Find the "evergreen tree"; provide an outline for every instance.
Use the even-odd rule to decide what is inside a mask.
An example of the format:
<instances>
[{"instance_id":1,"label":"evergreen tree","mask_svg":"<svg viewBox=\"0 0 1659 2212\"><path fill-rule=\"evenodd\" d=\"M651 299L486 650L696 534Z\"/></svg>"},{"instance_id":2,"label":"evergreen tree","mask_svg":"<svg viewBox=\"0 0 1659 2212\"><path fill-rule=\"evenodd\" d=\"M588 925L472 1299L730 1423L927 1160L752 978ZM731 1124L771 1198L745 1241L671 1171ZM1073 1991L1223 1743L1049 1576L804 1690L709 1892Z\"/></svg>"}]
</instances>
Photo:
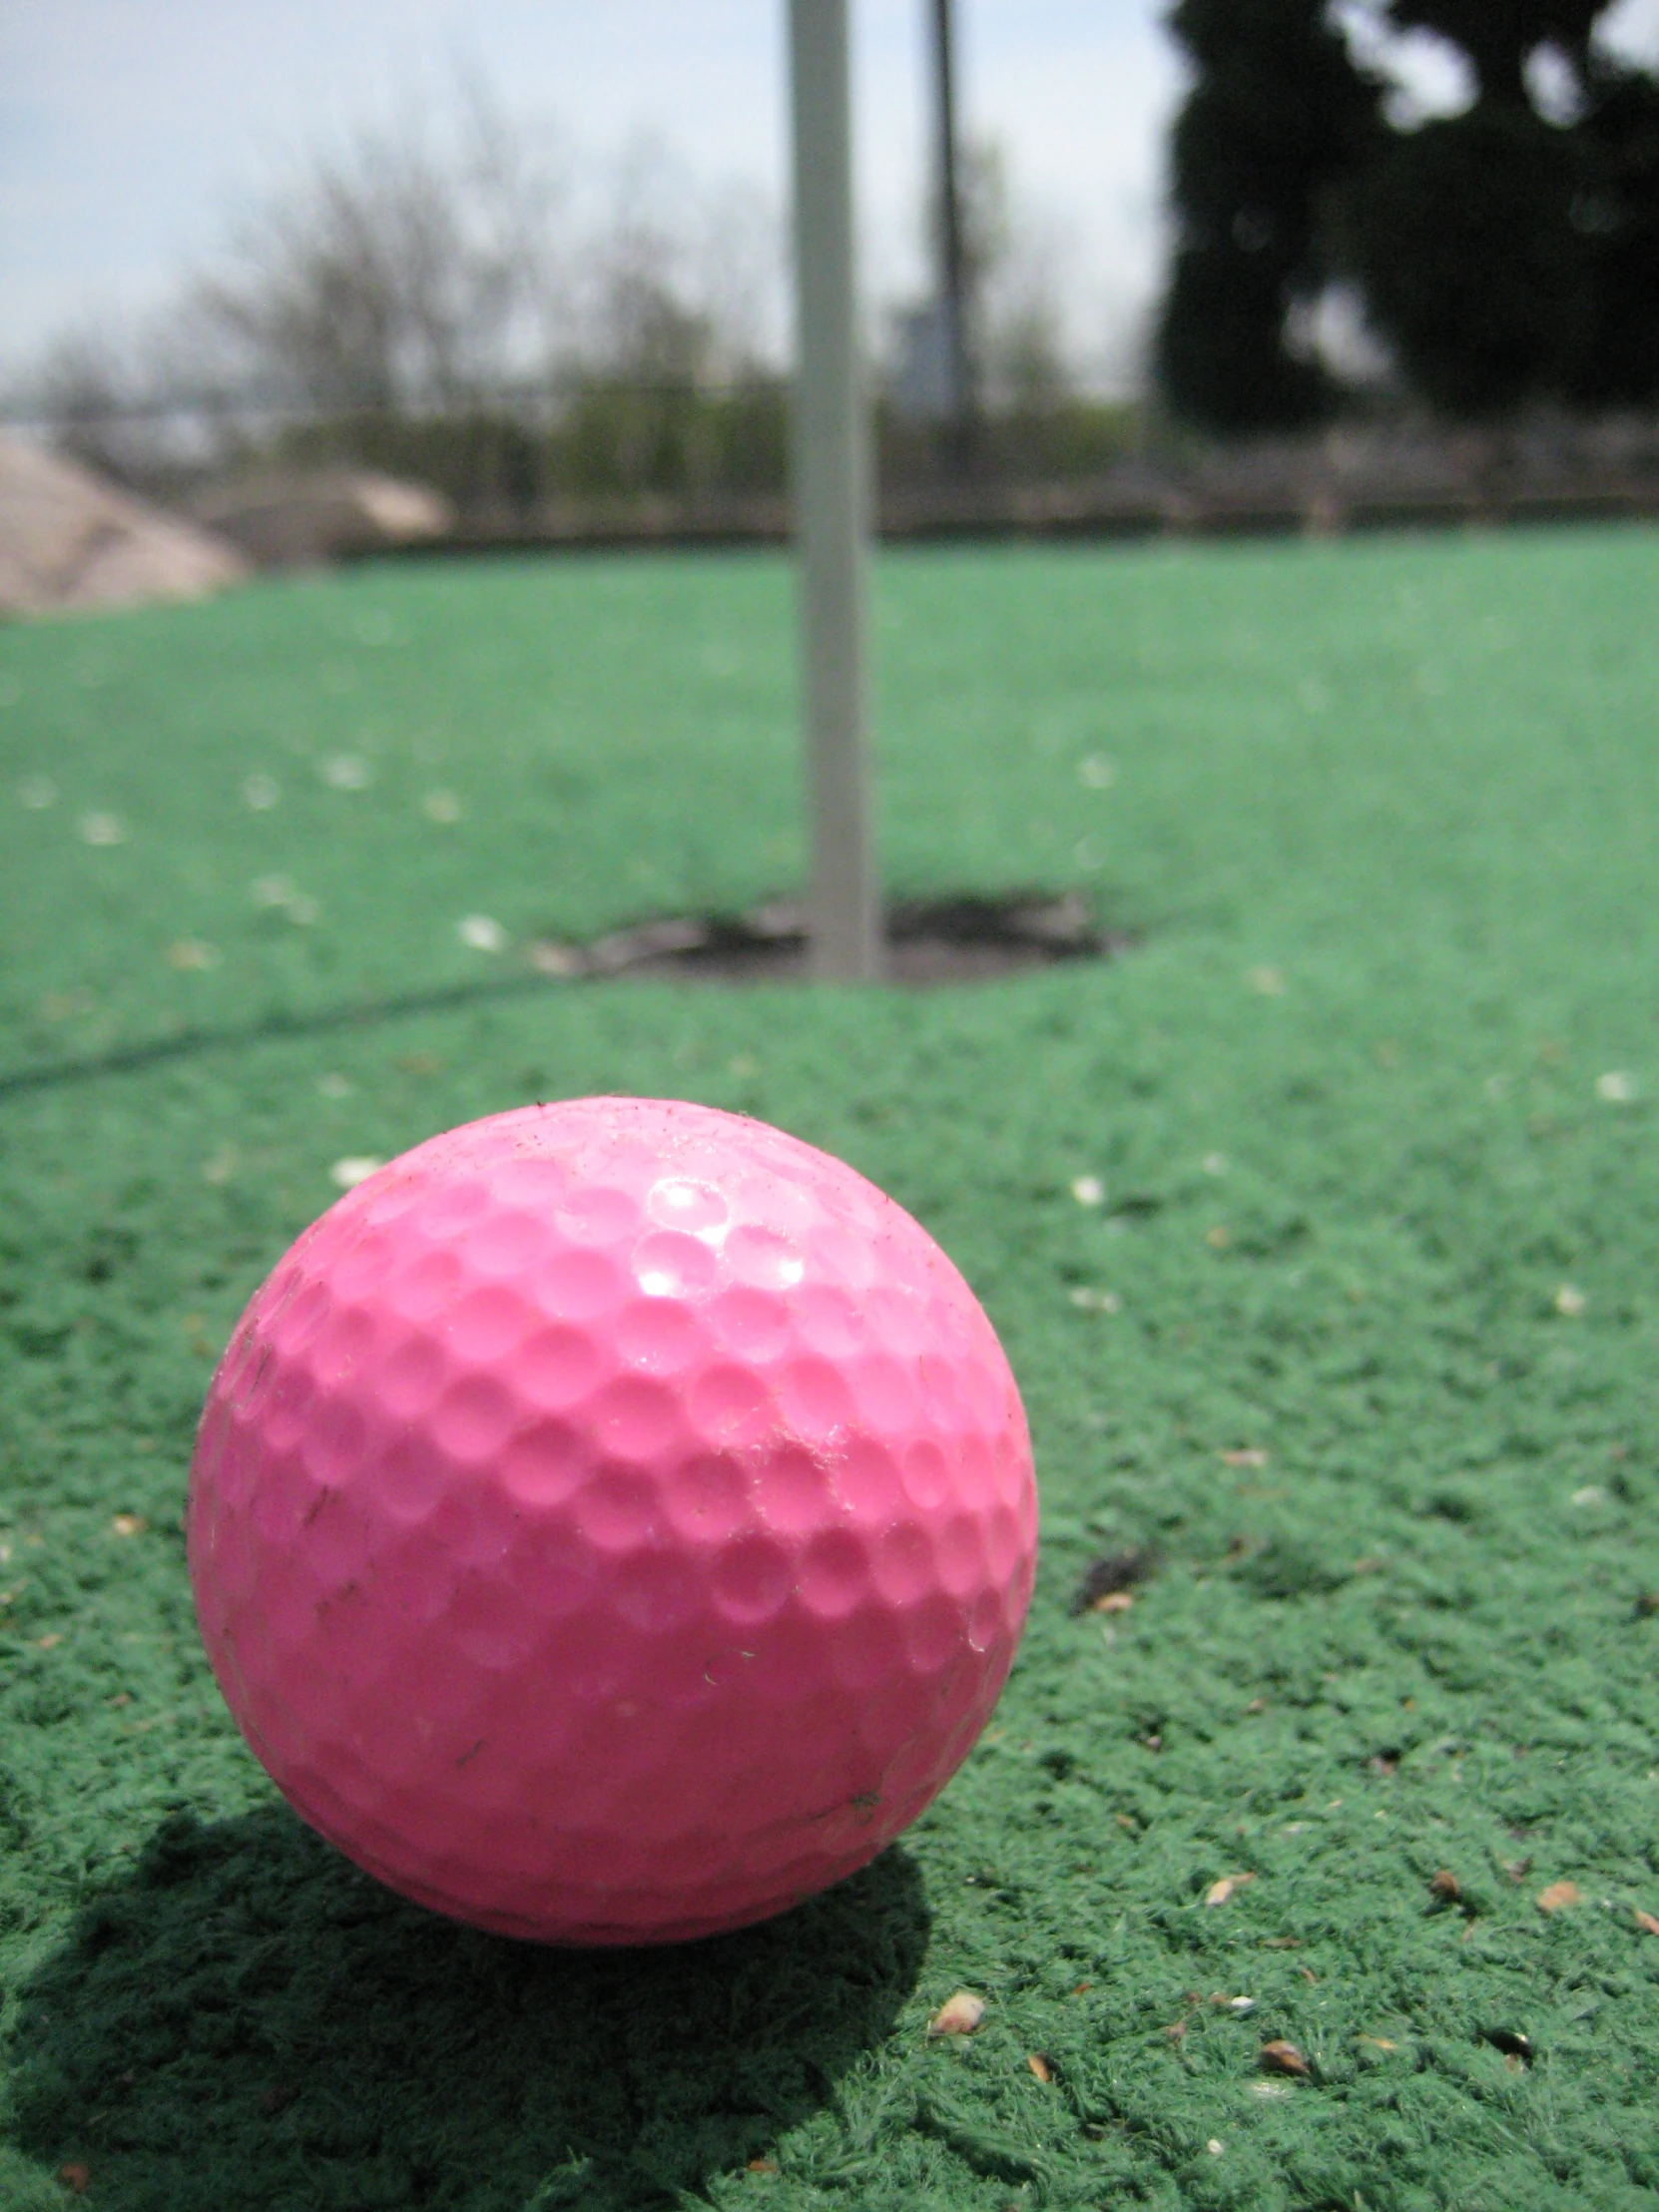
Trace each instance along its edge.
<instances>
[{"instance_id":1,"label":"evergreen tree","mask_svg":"<svg viewBox=\"0 0 1659 2212\"><path fill-rule=\"evenodd\" d=\"M1592 299L1586 340L1567 383L1567 396L1589 406L1652 404L1659 400L1659 79L1631 70L1601 63L1589 72L1590 103L1577 133L1586 152L1586 172L1569 213L1590 271Z\"/></svg>"},{"instance_id":2,"label":"evergreen tree","mask_svg":"<svg viewBox=\"0 0 1659 2212\"><path fill-rule=\"evenodd\" d=\"M1540 397L1596 406L1659 401L1659 76L1610 60L1592 41L1610 0L1385 0L1384 19L1395 32L1428 31L1455 43L1471 61L1478 93L1467 113L1408 130L1382 127L1379 85L1354 65L1325 0L1178 0L1169 22L1193 65L1194 83L1173 130L1171 169L1179 238L1158 336L1158 380L1175 411L1210 428L1239 433L1314 420L1336 398L1322 372L1287 343L1292 312L1339 274L1356 279L1408 384L1437 407L1460 418L1488 417ZM1528 64L1543 47L1553 47L1577 80L1579 115L1568 123L1540 115L1527 88Z\"/></svg>"},{"instance_id":3,"label":"evergreen tree","mask_svg":"<svg viewBox=\"0 0 1659 2212\"><path fill-rule=\"evenodd\" d=\"M1467 114L1394 137L1350 189L1344 228L1374 322L1387 338L1413 386L1440 410L1466 419L1487 416L1565 384L1590 341L1593 307L1591 269L1573 219L1583 166L1570 134L1541 122L1530 110L1482 100Z\"/></svg>"},{"instance_id":4,"label":"evergreen tree","mask_svg":"<svg viewBox=\"0 0 1659 2212\"><path fill-rule=\"evenodd\" d=\"M1596 18L1607 9L1608 0L1390 0L1387 16L1397 30L1429 30L1459 47L1474 66L1482 100L1520 109L1529 106L1524 74L1527 59L1541 46L1554 43L1582 73L1588 66L1590 35Z\"/></svg>"},{"instance_id":5,"label":"evergreen tree","mask_svg":"<svg viewBox=\"0 0 1659 2212\"><path fill-rule=\"evenodd\" d=\"M1220 431L1264 429L1308 421L1324 411L1332 395L1318 366L1294 355L1287 344L1288 319L1298 302L1316 296L1326 278L1319 248L1322 202L1360 160L1375 128L1379 90L1357 69L1341 36L1327 20L1326 0L1178 0L1169 21L1194 67L1195 83L1175 126L1170 164L1179 240L1157 338L1158 382L1176 413Z\"/></svg>"},{"instance_id":6,"label":"evergreen tree","mask_svg":"<svg viewBox=\"0 0 1659 2212\"><path fill-rule=\"evenodd\" d=\"M1474 66L1479 90L1474 106L1460 117L1394 136L1348 197L1350 243L1375 318L1393 343L1412 384L1439 407L1465 417L1489 416L1542 396L1604 404L1659 396L1659 81L1607 62L1592 49L1592 31L1608 0L1391 0L1390 19L1398 29L1429 29L1457 42ZM1584 112L1570 127L1536 114L1526 88L1527 61L1544 44L1554 44L1576 75Z\"/></svg>"}]
</instances>

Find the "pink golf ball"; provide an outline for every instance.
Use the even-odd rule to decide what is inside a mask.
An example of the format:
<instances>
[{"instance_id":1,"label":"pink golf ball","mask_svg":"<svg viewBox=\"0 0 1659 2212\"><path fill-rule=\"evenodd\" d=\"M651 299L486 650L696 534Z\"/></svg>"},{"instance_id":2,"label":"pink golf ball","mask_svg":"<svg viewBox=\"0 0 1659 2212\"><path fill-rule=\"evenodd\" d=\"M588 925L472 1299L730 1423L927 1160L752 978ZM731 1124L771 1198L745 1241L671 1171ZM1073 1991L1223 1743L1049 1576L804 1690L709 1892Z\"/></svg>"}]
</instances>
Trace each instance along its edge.
<instances>
[{"instance_id":1,"label":"pink golf ball","mask_svg":"<svg viewBox=\"0 0 1659 2212\"><path fill-rule=\"evenodd\" d=\"M253 1750L300 1817L386 1886L441 1913L508 1935L571 1945L692 1938L763 1920L856 1871L914 1819L966 1756L1000 1692L1021 1631L1034 1573L1036 1504L1028 1431L1016 1385L990 1323L953 1265L910 1216L845 1165L769 1126L694 1104L603 1097L513 1110L437 1136L372 1174L301 1236L248 1307L212 1382L192 1465L188 1551L200 1625L223 1694Z\"/></svg>"}]
</instances>

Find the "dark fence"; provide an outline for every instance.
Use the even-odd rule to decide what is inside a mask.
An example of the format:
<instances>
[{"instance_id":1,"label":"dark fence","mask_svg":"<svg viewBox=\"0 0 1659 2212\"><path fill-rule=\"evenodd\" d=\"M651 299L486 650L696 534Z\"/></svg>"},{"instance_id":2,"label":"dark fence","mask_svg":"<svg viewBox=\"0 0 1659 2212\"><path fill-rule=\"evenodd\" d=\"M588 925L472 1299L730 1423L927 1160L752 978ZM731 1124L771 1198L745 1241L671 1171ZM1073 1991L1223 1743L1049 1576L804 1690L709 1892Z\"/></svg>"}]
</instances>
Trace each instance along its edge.
<instances>
[{"instance_id":1,"label":"dark fence","mask_svg":"<svg viewBox=\"0 0 1659 2212\"><path fill-rule=\"evenodd\" d=\"M534 528L545 511L622 501L707 504L784 497L788 476L788 383L782 377L758 375L724 384L598 377L411 404L371 393L322 400L261 390L183 392L55 405L49 396L0 407L0 419L23 424L132 489L186 501L206 481L252 470L364 467L426 485L448 499L467 529ZM1142 412L1134 404L1060 393L1035 403L986 409L974 425L965 460L976 483L1071 481L1096 473L1131 452L1142 433ZM873 408L876 473L883 484L906 490L936 486L961 474L961 444L936 425L911 421L883 398Z\"/></svg>"},{"instance_id":2,"label":"dark fence","mask_svg":"<svg viewBox=\"0 0 1659 2212\"><path fill-rule=\"evenodd\" d=\"M193 392L51 411L41 402L0 411L132 488L207 514L225 483L360 468L431 487L449 503L452 526L407 548L412 552L623 545L772 543L788 535L788 385L782 377L760 376L722 386L603 378L503 391L447 406L407 407L355 396L327 406L271 391ZM890 539L1021 536L1088 538L1289 534L1659 517L1659 419L1629 415L1592 421L1547 414L1469 429L1398 414L1350 421L1308 437L1226 444L1192 439L1137 403L1063 394L982 411L966 444L878 399L873 416L879 530ZM339 551L379 549L373 533Z\"/></svg>"}]
</instances>

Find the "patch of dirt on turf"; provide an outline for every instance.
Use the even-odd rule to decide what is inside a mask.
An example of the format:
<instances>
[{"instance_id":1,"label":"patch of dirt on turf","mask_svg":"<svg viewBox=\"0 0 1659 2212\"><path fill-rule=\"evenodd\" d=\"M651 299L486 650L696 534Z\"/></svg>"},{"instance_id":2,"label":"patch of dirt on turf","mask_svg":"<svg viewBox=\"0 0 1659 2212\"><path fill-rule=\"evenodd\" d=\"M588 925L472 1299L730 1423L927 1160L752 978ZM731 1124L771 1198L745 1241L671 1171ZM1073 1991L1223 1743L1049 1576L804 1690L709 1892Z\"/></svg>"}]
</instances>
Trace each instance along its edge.
<instances>
[{"instance_id":1,"label":"patch of dirt on turf","mask_svg":"<svg viewBox=\"0 0 1659 2212\"><path fill-rule=\"evenodd\" d=\"M1082 894L1025 890L994 896L973 895L894 901L884 916L885 981L914 988L991 980L1068 960L1113 958L1133 946L1133 935L1100 926ZM541 939L528 947L531 964L548 975L576 978L625 977L720 984L805 983L811 979L808 913L804 903L781 898L737 915L687 916L648 921L581 944Z\"/></svg>"}]
</instances>

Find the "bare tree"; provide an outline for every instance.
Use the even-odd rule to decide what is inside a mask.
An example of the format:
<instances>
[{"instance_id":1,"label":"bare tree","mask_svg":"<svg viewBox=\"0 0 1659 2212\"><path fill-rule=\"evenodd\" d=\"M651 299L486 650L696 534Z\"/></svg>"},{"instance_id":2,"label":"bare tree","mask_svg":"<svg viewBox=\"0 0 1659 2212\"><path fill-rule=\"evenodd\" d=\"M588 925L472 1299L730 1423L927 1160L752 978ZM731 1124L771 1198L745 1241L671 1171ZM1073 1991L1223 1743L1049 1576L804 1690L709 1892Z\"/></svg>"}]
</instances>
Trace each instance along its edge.
<instances>
[{"instance_id":1,"label":"bare tree","mask_svg":"<svg viewBox=\"0 0 1659 2212\"><path fill-rule=\"evenodd\" d=\"M962 146L958 162L959 233L964 338L973 394L994 410L1055 404L1074 387L1062 346L1060 255L1016 198L1001 147L992 140L972 139ZM937 372L941 335L936 301L899 313L894 322L902 357L895 364L895 390L913 395L902 403L924 417L941 404L947 380ZM930 237L935 237L942 220L936 188L928 196L925 219Z\"/></svg>"},{"instance_id":2,"label":"bare tree","mask_svg":"<svg viewBox=\"0 0 1659 2212\"><path fill-rule=\"evenodd\" d=\"M448 94L314 148L230 227L223 249L181 290L150 332L108 339L93 328L66 337L36 371L33 399L64 445L106 470L156 487L275 460L304 466L348 460L437 484L467 513L527 512L547 492L698 488L726 473L750 487L782 471L781 335L785 290L781 225L765 194L737 182L712 183L647 141L609 162L570 160L556 133L513 116L481 80L462 75Z\"/></svg>"},{"instance_id":3,"label":"bare tree","mask_svg":"<svg viewBox=\"0 0 1659 2212\"><path fill-rule=\"evenodd\" d=\"M578 355L587 373L647 383L736 380L777 359L783 269L778 219L762 194L738 182L708 187L655 141L638 141L623 153L588 218L575 259L581 275Z\"/></svg>"},{"instance_id":4,"label":"bare tree","mask_svg":"<svg viewBox=\"0 0 1659 2212\"><path fill-rule=\"evenodd\" d=\"M133 382L131 366L113 335L92 325L80 325L65 331L49 345L32 378L35 402L52 426L53 441L60 451L116 481L131 484L143 471L134 449L131 429L124 419L132 404Z\"/></svg>"},{"instance_id":5,"label":"bare tree","mask_svg":"<svg viewBox=\"0 0 1659 2212\"><path fill-rule=\"evenodd\" d=\"M962 166L963 256L975 371L982 400L994 409L1053 406L1070 393L1073 383L1063 352L1061 301L1063 280L1058 248L1014 193L1004 152L995 141L981 140L966 147Z\"/></svg>"},{"instance_id":6,"label":"bare tree","mask_svg":"<svg viewBox=\"0 0 1659 2212\"><path fill-rule=\"evenodd\" d=\"M463 85L458 115L446 129L417 112L391 128L363 128L336 150L323 150L240 224L220 268L195 284L190 308L204 332L239 360L244 380L326 409L448 408L467 403L512 375L544 369L563 335L565 285L559 222L564 197L562 172L545 145L515 125L476 79Z\"/></svg>"},{"instance_id":7,"label":"bare tree","mask_svg":"<svg viewBox=\"0 0 1659 2212\"><path fill-rule=\"evenodd\" d=\"M327 410L446 411L486 402L514 383L555 380L567 372L691 383L743 374L765 356L783 285L778 226L762 195L740 185L707 187L662 148L642 142L578 196L550 135L518 123L477 79L466 79L447 119L409 112L391 126L361 129L277 187L237 229L220 268L195 284L190 315L206 344L230 350L240 379Z\"/></svg>"}]
</instances>

